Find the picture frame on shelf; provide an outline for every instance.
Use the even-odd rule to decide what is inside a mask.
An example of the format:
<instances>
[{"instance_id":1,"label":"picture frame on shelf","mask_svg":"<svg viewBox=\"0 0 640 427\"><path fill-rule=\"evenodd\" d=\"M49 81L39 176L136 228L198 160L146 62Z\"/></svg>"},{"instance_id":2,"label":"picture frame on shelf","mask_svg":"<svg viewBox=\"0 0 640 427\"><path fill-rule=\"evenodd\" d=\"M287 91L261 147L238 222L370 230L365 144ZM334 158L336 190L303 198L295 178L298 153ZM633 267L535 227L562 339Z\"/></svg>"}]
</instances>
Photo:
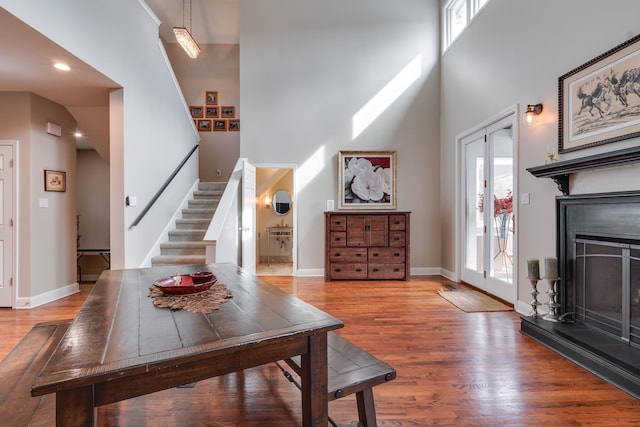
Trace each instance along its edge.
<instances>
[{"instance_id":1,"label":"picture frame on shelf","mask_svg":"<svg viewBox=\"0 0 640 427\"><path fill-rule=\"evenodd\" d=\"M205 109L205 118L219 118L220 116L219 106L207 106Z\"/></svg>"},{"instance_id":2,"label":"picture frame on shelf","mask_svg":"<svg viewBox=\"0 0 640 427\"><path fill-rule=\"evenodd\" d=\"M565 153L640 136L640 34L561 76L558 83L559 126L558 131L558 153Z\"/></svg>"},{"instance_id":3,"label":"picture frame on shelf","mask_svg":"<svg viewBox=\"0 0 640 427\"><path fill-rule=\"evenodd\" d=\"M221 119L217 120L213 120L213 131L227 131L227 120L224 120Z\"/></svg>"},{"instance_id":4,"label":"picture frame on shelf","mask_svg":"<svg viewBox=\"0 0 640 427\"><path fill-rule=\"evenodd\" d=\"M397 209L397 201L396 178L397 174L396 161L396 151L339 151L338 158L338 209Z\"/></svg>"},{"instance_id":5,"label":"picture frame on shelf","mask_svg":"<svg viewBox=\"0 0 640 427\"><path fill-rule=\"evenodd\" d=\"M210 132L212 129L212 120L210 119L201 119L197 120L197 128L199 132Z\"/></svg>"},{"instance_id":6,"label":"picture frame on shelf","mask_svg":"<svg viewBox=\"0 0 640 427\"><path fill-rule=\"evenodd\" d=\"M44 190L52 192L66 192L66 172L62 171L50 170L44 170Z\"/></svg>"},{"instance_id":7,"label":"picture frame on shelf","mask_svg":"<svg viewBox=\"0 0 640 427\"><path fill-rule=\"evenodd\" d=\"M218 91L206 91L205 94L205 101L206 105L213 105L217 106L218 104Z\"/></svg>"},{"instance_id":8,"label":"picture frame on shelf","mask_svg":"<svg viewBox=\"0 0 640 427\"><path fill-rule=\"evenodd\" d=\"M204 118L204 108L201 106L189 106L190 113L192 118L196 119L199 118Z\"/></svg>"},{"instance_id":9,"label":"picture frame on shelf","mask_svg":"<svg viewBox=\"0 0 640 427\"><path fill-rule=\"evenodd\" d=\"M235 106L222 106L221 109L221 118L235 118Z\"/></svg>"}]
</instances>

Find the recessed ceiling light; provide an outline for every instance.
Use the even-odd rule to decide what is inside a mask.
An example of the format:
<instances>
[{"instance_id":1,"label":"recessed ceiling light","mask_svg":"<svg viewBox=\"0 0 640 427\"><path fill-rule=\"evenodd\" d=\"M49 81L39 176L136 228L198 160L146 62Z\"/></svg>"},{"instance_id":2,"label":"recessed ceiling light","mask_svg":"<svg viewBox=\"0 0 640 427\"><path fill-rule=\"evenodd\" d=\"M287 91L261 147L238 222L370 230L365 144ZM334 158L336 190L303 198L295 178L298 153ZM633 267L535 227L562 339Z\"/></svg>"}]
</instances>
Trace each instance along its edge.
<instances>
[{"instance_id":1,"label":"recessed ceiling light","mask_svg":"<svg viewBox=\"0 0 640 427\"><path fill-rule=\"evenodd\" d=\"M56 69L64 71L68 71L71 69L67 64L61 63L55 63L54 66Z\"/></svg>"}]
</instances>

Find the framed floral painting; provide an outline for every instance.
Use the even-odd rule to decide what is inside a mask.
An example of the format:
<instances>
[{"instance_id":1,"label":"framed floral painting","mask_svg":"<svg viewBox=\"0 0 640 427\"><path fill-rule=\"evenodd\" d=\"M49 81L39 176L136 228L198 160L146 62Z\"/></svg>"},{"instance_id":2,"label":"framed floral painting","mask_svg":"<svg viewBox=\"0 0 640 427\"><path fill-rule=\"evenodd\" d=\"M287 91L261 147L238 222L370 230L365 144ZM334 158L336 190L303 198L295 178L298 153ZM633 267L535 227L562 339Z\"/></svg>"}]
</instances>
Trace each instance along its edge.
<instances>
[{"instance_id":1,"label":"framed floral painting","mask_svg":"<svg viewBox=\"0 0 640 427\"><path fill-rule=\"evenodd\" d=\"M396 194L396 151L340 151L338 156L339 184L339 194L338 209L397 209Z\"/></svg>"}]
</instances>

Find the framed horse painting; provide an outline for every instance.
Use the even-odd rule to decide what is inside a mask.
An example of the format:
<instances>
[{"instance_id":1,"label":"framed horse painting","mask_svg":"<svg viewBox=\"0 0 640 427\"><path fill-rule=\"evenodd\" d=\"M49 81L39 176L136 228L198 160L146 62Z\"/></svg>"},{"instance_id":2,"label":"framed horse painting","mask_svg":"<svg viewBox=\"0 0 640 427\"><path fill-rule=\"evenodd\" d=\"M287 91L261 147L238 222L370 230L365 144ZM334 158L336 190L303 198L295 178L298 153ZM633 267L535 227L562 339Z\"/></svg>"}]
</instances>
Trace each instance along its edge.
<instances>
[{"instance_id":1,"label":"framed horse painting","mask_svg":"<svg viewBox=\"0 0 640 427\"><path fill-rule=\"evenodd\" d=\"M559 82L559 127L558 152L564 153L640 136L640 34L560 77Z\"/></svg>"}]
</instances>

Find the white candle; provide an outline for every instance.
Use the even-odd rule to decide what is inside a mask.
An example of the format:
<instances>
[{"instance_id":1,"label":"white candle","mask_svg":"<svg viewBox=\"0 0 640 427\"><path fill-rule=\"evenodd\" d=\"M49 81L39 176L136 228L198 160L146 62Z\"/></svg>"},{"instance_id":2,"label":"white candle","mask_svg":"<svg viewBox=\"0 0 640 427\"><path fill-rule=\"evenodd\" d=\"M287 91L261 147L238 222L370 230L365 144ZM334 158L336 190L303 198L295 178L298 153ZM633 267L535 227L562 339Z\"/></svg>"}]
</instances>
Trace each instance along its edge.
<instances>
[{"instance_id":1,"label":"white candle","mask_svg":"<svg viewBox=\"0 0 640 427\"><path fill-rule=\"evenodd\" d=\"M528 278L530 279L534 279L538 280L540 279L539 266L539 260L537 259L531 259L527 261L528 269Z\"/></svg>"},{"instance_id":2,"label":"white candle","mask_svg":"<svg viewBox=\"0 0 640 427\"><path fill-rule=\"evenodd\" d=\"M548 257L544 259L545 265L545 277L550 279L554 279L558 278L558 262L557 258L553 257Z\"/></svg>"}]
</instances>

